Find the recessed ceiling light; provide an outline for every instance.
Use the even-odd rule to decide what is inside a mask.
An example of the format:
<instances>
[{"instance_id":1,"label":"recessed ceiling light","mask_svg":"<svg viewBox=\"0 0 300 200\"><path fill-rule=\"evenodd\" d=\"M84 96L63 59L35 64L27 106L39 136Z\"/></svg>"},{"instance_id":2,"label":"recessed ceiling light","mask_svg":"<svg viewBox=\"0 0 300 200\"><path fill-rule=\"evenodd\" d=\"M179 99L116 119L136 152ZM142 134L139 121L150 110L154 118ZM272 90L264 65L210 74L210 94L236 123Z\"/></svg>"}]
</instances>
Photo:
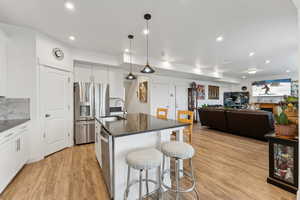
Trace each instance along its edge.
<instances>
[{"instance_id":1,"label":"recessed ceiling light","mask_svg":"<svg viewBox=\"0 0 300 200\"><path fill-rule=\"evenodd\" d=\"M147 35L149 34L149 30L148 29L144 29L143 32L146 36Z\"/></svg>"},{"instance_id":2,"label":"recessed ceiling light","mask_svg":"<svg viewBox=\"0 0 300 200\"><path fill-rule=\"evenodd\" d=\"M266 60L265 63L268 64L272 62L270 60Z\"/></svg>"},{"instance_id":3,"label":"recessed ceiling light","mask_svg":"<svg viewBox=\"0 0 300 200\"><path fill-rule=\"evenodd\" d=\"M255 52L250 52L249 55L251 57L255 55Z\"/></svg>"},{"instance_id":4,"label":"recessed ceiling light","mask_svg":"<svg viewBox=\"0 0 300 200\"><path fill-rule=\"evenodd\" d=\"M217 43L218 42L222 42L224 40L223 36L220 36L216 38Z\"/></svg>"},{"instance_id":5,"label":"recessed ceiling light","mask_svg":"<svg viewBox=\"0 0 300 200\"><path fill-rule=\"evenodd\" d=\"M73 2L69 1L66 1L64 5L66 9L71 10L71 11L75 10L75 6Z\"/></svg>"},{"instance_id":6,"label":"recessed ceiling light","mask_svg":"<svg viewBox=\"0 0 300 200\"><path fill-rule=\"evenodd\" d=\"M69 36L69 40L73 41L76 40L75 36Z\"/></svg>"},{"instance_id":7,"label":"recessed ceiling light","mask_svg":"<svg viewBox=\"0 0 300 200\"><path fill-rule=\"evenodd\" d=\"M249 73L247 74L256 74L257 73L257 69L255 68L249 68L247 72Z\"/></svg>"},{"instance_id":8,"label":"recessed ceiling light","mask_svg":"<svg viewBox=\"0 0 300 200\"><path fill-rule=\"evenodd\" d=\"M127 49L123 50L127 53L129 52L129 49Z\"/></svg>"},{"instance_id":9,"label":"recessed ceiling light","mask_svg":"<svg viewBox=\"0 0 300 200\"><path fill-rule=\"evenodd\" d=\"M193 71L197 74L202 74L202 70L199 68L194 68L194 70Z\"/></svg>"},{"instance_id":10,"label":"recessed ceiling light","mask_svg":"<svg viewBox=\"0 0 300 200\"><path fill-rule=\"evenodd\" d=\"M246 79L246 76L242 76L242 79Z\"/></svg>"},{"instance_id":11,"label":"recessed ceiling light","mask_svg":"<svg viewBox=\"0 0 300 200\"><path fill-rule=\"evenodd\" d=\"M288 73L292 72L290 70L286 70L287 74Z\"/></svg>"},{"instance_id":12,"label":"recessed ceiling light","mask_svg":"<svg viewBox=\"0 0 300 200\"><path fill-rule=\"evenodd\" d=\"M255 70L251 71L248 71L248 74L256 74L258 72Z\"/></svg>"}]
</instances>

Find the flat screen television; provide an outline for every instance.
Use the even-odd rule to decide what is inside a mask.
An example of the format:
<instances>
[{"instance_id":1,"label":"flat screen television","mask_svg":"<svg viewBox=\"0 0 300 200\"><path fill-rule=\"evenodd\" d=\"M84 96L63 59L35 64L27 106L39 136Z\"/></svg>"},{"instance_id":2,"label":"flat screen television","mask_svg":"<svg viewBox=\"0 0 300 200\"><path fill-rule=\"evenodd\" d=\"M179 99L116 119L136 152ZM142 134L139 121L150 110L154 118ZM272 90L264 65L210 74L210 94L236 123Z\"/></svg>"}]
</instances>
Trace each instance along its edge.
<instances>
[{"instance_id":1,"label":"flat screen television","mask_svg":"<svg viewBox=\"0 0 300 200\"><path fill-rule=\"evenodd\" d=\"M291 95L291 79L279 79L275 80L271 80L257 81L252 83L252 96L278 96Z\"/></svg>"}]
</instances>

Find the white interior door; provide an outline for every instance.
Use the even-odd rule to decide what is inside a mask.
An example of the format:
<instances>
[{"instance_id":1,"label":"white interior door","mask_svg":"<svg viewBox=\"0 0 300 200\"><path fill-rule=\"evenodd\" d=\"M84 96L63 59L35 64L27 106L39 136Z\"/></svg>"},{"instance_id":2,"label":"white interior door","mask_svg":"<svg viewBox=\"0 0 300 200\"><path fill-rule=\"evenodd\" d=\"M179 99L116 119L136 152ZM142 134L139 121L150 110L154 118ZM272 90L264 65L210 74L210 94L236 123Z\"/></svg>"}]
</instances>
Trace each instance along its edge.
<instances>
[{"instance_id":1,"label":"white interior door","mask_svg":"<svg viewBox=\"0 0 300 200\"><path fill-rule=\"evenodd\" d=\"M70 82L69 73L62 71L42 66L41 67L41 77L40 81L41 97L41 117L44 122L44 131L45 151L45 155L48 155L58 151L66 147L68 143L68 129L69 125L68 116L68 100L69 88L68 84L72 84Z\"/></svg>"},{"instance_id":2,"label":"white interior door","mask_svg":"<svg viewBox=\"0 0 300 200\"><path fill-rule=\"evenodd\" d=\"M175 88L175 98L176 106L175 104L176 112L176 120L177 118L177 111L180 110L187 110L188 108L188 88L186 86L182 86L176 85Z\"/></svg>"},{"instance_id":3,"label":"white interior door","mask_svg":"<svg viewBox=\"0 0 300 200\"><path fill-rule=\"evenodd\" d=\"M152 98L151 104L152 112L151 110L152 115L156 115L156 112L157 108L165 108L170 109L169 91L169 84L159 83L153 83L152 86L152 90L151 94ZM168 119L170 116L170 110L168 113Z\"/></svg>"}]
</instances>

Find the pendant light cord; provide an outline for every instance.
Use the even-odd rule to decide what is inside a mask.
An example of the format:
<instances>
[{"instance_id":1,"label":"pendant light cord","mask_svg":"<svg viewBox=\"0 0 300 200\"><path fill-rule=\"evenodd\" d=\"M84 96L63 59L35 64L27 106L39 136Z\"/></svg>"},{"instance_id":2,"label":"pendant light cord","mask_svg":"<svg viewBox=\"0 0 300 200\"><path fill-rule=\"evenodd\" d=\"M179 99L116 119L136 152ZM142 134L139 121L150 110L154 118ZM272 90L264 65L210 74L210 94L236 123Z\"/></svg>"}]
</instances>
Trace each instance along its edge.
<instances>
[{"instance_id":1,"label":"pendant light cord","mask_svg":"<svg viewBox=\"0 0 300 200\"><path fill-rule=\"evenodd\" d=\"M148 21L150 20L147 20L147 36L146 34L147 40L147 65L149 65L149 25Z\"/></svg>"},{"instance_id":2,"label":"pendant light cord","mask_svg":"<svg viewBox=\"0 0 300 200\"><path fill-rule=\"evenodd\" d=\"M130 73L132 73L132 39L130 39Z\"/></svg>"}]
</instances>

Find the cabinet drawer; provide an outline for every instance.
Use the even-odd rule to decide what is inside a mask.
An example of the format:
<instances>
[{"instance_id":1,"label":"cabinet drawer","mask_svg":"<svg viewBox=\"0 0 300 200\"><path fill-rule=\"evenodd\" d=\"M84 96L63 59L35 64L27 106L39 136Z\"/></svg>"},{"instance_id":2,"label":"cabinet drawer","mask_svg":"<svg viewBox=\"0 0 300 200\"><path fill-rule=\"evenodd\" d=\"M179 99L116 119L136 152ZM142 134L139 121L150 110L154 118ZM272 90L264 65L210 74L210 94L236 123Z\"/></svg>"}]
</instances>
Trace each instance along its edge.
<instances>
[{"instance_id":1,"label":"cabinet drawer","mask_svg":"<svg viewBox=\"0 0 300 200\"><path fill-rule=\"evenodd\" d=\"M26 125L21 125L13 128L4 132L0 133L0 145L6 142L6 141L14 138L20 134L26 131L28 131L29 127L28 124L24 124Z\"/></svg>"},{"instance_id":2,"label":"cabinet drawer","mask_svg":"<svg viewBox=\"0 0 300 200\"><path fill-rule=\"evenodd\" d=\"M7 138L2 140L2 143L0 143L0 194L4 189L18 172L24 165L27 162L28 156L27 131L24 129L19 130L15 132L10 132L14 134L8 136Z\"/></svg>"}]
</instances>

